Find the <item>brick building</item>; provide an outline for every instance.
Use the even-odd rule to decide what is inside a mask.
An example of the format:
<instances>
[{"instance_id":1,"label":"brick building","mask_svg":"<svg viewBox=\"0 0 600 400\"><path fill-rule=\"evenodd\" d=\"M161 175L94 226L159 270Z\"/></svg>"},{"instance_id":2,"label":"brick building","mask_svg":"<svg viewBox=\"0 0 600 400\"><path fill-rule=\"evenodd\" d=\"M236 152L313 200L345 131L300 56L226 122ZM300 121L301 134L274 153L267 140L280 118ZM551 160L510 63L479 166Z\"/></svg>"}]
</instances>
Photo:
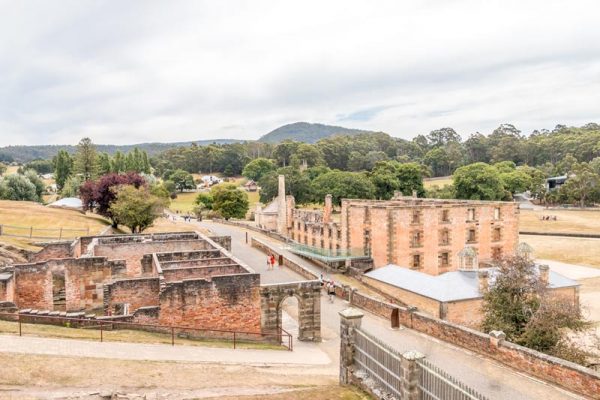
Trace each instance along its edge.
<instances>
[{"instance_id":1,"label":"brick building","mask_svg":"<svg viewBox=\"0 0 600 400\"><path fill-rule=\"evenodd\" d=\"M371 256L375 268L391 264L401 265L433 275L457 270L462 264L474 268L504 254L515 254L518 243L518 203L504 202L426 199L399 196L387 201L342 199L340 213L334 213L331 196L326 196L324 210L310 210L296 209L293 196L285 196L285 179L280 175L279 196L260 213L256 213L255 220L259 227L275 231L312 250L316 254L324 254L334 258Z\"/></svg>"}]
</instances>

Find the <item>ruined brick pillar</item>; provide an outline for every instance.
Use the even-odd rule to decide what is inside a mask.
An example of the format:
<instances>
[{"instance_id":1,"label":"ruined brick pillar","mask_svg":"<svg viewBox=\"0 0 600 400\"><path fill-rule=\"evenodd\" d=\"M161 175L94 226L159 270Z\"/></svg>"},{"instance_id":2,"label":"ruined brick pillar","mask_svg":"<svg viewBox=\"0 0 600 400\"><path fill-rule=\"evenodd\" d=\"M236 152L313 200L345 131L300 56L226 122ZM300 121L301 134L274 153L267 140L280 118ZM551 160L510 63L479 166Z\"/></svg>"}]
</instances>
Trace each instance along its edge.
<instances>
[{"instance_id":1,"label":"ruined brick pillar","mask_svg":"<svg viewBox=\"0 0 600 400\"><path fill-rule=\"evenodd\" d=\"M333 208L332 203L332 195L328 193L325 197L325 203L323 215L323 223L327 224L331 222L332 208Z\"/></svg>"},{"instance_id":2,"label":"ruined brick pillar","mask_svg":"<svg viewBox=\"0 0 600 400\"><path fill-rule=\"evenodd\" d=\"M340 372L339 378L340 382L343 385L351 383L351 379L352 367L354 362L355 342L355 329L360 328L364 314L355 308L348 308L338 313L340 316Z\"/></svg>"},{"instance_id":3,"label":"ruined brick pillar","mask_svg":"<svg viewBox=\"0 0 600 400\"><path fill-rule=\"evenodd\" d=\"M421 400L421 395L419 387L420 372L420 368L416 361L424 358L424 355L416 351L408 351L403 354L401 363L403 371L402 375L401 384L402 400Z\"/></svg>"},{"instance_id":4,"label":"ruined brick pillar","mask_svg":"<svg viewBox=\"0 0 600 400\"><path fill-rule=\"evenodd\" d=\"M285 189L285 175L278 175L278 191L277 204L278 208L277 221L277 232L282 235L287 235L287 209Z\"/></svg>"}]
</instances>

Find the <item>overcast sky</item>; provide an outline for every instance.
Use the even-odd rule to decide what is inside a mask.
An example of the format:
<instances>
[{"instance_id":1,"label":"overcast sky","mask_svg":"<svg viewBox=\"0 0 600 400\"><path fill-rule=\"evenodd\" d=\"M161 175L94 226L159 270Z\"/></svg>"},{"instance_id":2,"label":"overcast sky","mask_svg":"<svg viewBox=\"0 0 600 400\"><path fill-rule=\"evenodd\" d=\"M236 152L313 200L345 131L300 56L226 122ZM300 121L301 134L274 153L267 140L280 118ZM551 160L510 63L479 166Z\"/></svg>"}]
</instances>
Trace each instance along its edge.
<instances>
[{"instance_id":1,"label":"overcast sky","mask_svg":"<svg viewBox=\"0 0 600 400\"><path fill-rule=\"evenodd\" d=\"M579 125L600 120L600 1L532 1L306 1L174 1L0 0L0 144L74 144L85 135L102 144L125 144L154 141L166 142L218 138L254 139L283 124L300 121L317 122L386 132L394 136L408 138L445 126L452 126L465 137L476 131L488 133L503 122L512 123L527 134L533 129L552 128L557 124Z\"/></svg>"}]
</instances>

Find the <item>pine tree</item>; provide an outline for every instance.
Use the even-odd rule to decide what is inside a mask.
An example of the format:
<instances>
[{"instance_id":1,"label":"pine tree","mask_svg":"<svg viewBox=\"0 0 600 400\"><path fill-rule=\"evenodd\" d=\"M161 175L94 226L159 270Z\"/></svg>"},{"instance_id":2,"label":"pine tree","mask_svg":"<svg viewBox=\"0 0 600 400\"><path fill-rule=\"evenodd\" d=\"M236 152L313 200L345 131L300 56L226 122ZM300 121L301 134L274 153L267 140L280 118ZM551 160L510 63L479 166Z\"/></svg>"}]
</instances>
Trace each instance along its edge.
<instances>
[{"instance_id":1,"label":"pine tree","mask_svg":"<svg viewBox=\"0 0 600 400\"><path fill-rule=\"evenodd\" d=\"M95 146L90 138L83 138L77 146L77 152L75 156L75 171L83 176L84 181L93 180L96 176L98 171L98 158Z\"/></svg>"},{"instance_id":2,"label":"pine tree","mask_svg":"<svg viewBox=\"0 0 600 400\"><path fill-rule=\"evenodd\" d=\"M68 179L72 174L73 170L73 160L69 153L64 150L60 150L58 154L54 157L53 161L54 167L54 175L58 190L62 190L65 184Z\"/></svg>"}]
</instances>

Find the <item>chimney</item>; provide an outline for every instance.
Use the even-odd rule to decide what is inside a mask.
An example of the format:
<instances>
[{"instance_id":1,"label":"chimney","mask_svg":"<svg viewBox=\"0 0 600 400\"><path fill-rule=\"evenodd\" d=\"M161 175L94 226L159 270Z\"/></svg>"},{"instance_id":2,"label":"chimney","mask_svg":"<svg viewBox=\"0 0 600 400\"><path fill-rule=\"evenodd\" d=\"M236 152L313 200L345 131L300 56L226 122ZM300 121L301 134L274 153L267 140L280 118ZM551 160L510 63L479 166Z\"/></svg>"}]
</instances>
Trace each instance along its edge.
<instances>
[{"instance_id":1,"label":"chimney","mask_svg":"<svg viewBox=\"0 0 600 400\"><path fill-rule=\"evenodd\" d=\"M489 287L488 277L489 275L487 270L480 270L477 272L479 291L481 295L483 295L488 291Z\"/></svg>"},{"instance_id":2,"label":"chimney","mask_svg":"<svg viewBox=\"0 0 600 400\"><path fill-rule=\"evenodd\" d=\"M415 190L412 191L412 196L413 198L417 198L418 197L417 195L417 191Z\"/></svg>"},{"instance_id":3,"label":"chimney","mask_svg":"<svg viewBox=\"0 0 600 400\"><path fill-rule=\"evenodd\" d=\"M287 204L285 192L285 175L278 175L278 194L277 203L278 207L277 224L277 230L279 234L283 235L287 235Z\"/></svg>"},{"instance_id":4,"label":"chimney","mask_svg":"<svg viewBox=\"0 0 600 400\"><path fill-rule=\"evenodd\" d=\"M547 265L540 265L538 266L540 279L541 283L545 286L548 286L549 282L549 266Z\"/></svg>"},{"instance_id":5,"label":"chimney","mask_svg":"<svg viewBox=\"0 0 600 400\"><path fill-rule=\"evenodd\" d=\"M323 223L330 223L331 221L332 207L332 195L328 193L325 197L325 203L323 215Z\"/></svg>"}]
</instances>

